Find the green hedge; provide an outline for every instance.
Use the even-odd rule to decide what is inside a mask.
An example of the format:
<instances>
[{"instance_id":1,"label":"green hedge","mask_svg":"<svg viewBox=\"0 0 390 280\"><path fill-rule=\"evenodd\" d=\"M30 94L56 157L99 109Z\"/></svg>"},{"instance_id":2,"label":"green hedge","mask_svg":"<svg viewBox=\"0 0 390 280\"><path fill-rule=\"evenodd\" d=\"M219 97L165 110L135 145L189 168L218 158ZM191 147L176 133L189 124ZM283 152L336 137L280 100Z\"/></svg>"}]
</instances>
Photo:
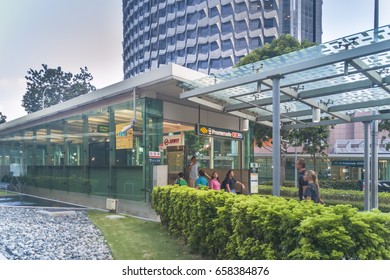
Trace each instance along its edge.
<instances>
[{"instance_id":1,"label":"green hedge","mask_svg":"<svg viewBox=\"0 0 390 280\"><path fill-rule=\"evenodd\" d=\"M325 189L321 188L320 192L321 196L325 202L329 205L346 204L350 204L355 207L361 210L364 209L364 195L363 191L349 190ZM390 212L390 193L381 192L378 196L379 200L379 209L384 212ZM298 192L296 188L285 187L281 187L281 196L285 198L290 198L297 199ZM272 187L270 186L261 185L259 188L259 194L266 195L272 195Z\"/></svg>"},{"instance_id":2,"label":"green hedge","mask_svg":"<svg viewBox=\"0 0 390 280\"><path fill-rule=\"evenodd\" d=\"M354 180L337 180L331 179L333 180L320 180L320 188L323 189L329 189L350 190L361 190L361 185L360 187L358 181ZM288 187L295 187L295 185L293 181L284 181L286 182L282 185ZM272 181L265 181L260 183L262 185L272 186Z\"/></svg>"},{"instance_id":3,"label":"green hedge","mask_svg":"<svg viewBox=\"0 0 390 280\"><path fill-rule=\"evenodd\" d=\"M198 191L189 187L167 186L154 188L152 195L152 206L160 216L162 224L174 235L183 237L192 249L214 259L390 259L390 215L378 212L360 212L349 205L326 206L312 203L311 201L301 202L292 199L288 200L279 197L255 195L247 196L230 194L222 191Z\"/></svg>"},{"instance_id":4,"label":"green hedge","mask_svg":"<svg viewBox=\"0 0 390 280\"><path fill-rule=\"evenodd\" d=\"M348 190L361 190L361 188L359 185L358 181L354 180L320 180L320 188L323 189L329 189Z\"/></svg>"}]
</instances>

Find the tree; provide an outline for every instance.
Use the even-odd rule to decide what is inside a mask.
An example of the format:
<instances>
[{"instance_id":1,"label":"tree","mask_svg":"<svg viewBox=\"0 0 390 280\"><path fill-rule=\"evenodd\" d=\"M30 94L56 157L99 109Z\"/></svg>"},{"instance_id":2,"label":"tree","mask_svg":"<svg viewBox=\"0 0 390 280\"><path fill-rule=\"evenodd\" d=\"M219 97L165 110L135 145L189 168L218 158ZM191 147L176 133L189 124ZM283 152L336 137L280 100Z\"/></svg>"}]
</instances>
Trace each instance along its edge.
<instances>
[{"instance_id":1,"label":"tree","mask_svg":"<svg viewBox=\"0 0 390 280\"><path fill-rule=\"evenodd\" d=\"M256 62L278 56L309 47L316 44L308 41L304 41L301 43L292 36L288 34L282 34L279 38L272 41L271 44L266 43L263 47L255 49L241 59L234 67L237 67Z\"/></svg>"},{"instance_id":2,"label":"tree","mask_svg":"<svg viewBox=\"0 0 390 280\"><path fill-rule=\"evenodd\" d=\"M317 160L319 158L327 159L327 155L326 150L329 145L327 142L329 137L330 130L328 126L317 126L315 127L311 127L299 129L294 129L290 131L288 136L289 142L294 144L294 146L303 146L302 152L310 155L313 161L313 168L316 172Z\"/></svg>"},{"instance_id":3,"label":"tree","mask_svg":"<svg viewBox=\"0 0 390 280\"><path fill-rule=\"evenodd\" d=\"M194 131L187 131L186 130L185 135L187 150L187 154L190 156L198 156L200 152L204 147L205 143L205 137L203 136L197 135L196 136Z\"/></svg>"},{"instance_id":4,"label":"tree","mask_svg":"<svg viewBox=\"0 0 390 280\"><path fill-rule=\"evenodd\" d=\"M1 113L3 112L0 112L0 124L5 123L7 118L6 116Z\"/></svg>"},{"instance_id":5,"label":"tree","mask_svg":"<svg viewBox=\"0 0 390 280\"><path fill-rule=\"evenodd\" d=\"M315 43L304 41L301 43L292 36L287 34L282 34L279 38L272 41L271 44L266 44L261 48L256 49L251 52L246 56L241 59L234 67L237 67L271 58L309 47L315 45ZM254 137L259 148L263 147L265 143L270 141L272 138L272 128L264 126L259 124L255 124L254 129ZM289 135L290 131L283 130L281 133L281 171L280 178L282 185L285 180L285 175L286 155L288 147L292 144L289 140Z\"/></svg>"},{"instance_id":6,"label":"tree","mask_svg":"<svg viewBox=\"0 0 390 280\"><path fill-rule=\"evenodd\" d=\"M382 141L386 139L386 138L390 136L390 120L383 120L379 122L378 126L378 130L381 132L387 131L386 132L388 133L387 137L385 136L382 137ZM390 145L388 142L385 147L387 149L385 150L390 150Z\"/></svg>"},{"instance_id":7,"label":"tree","mask_svg":"<svg viewBox=\"0 0 390 280\"><path fill-rule=\"evenodd\" d=\"M29 69L25 77L27 81L27 90L23 97L22 104L28 114L42 109L44 103L44 107L49 107L97 89L91 83L93 77L88 71L87 67L80 68L81 72L75 75L69 72L64 72L61 67L53 68L48 68L47 64L42 64L42 69L38 70Z\"/></svg>"}]
</instances>

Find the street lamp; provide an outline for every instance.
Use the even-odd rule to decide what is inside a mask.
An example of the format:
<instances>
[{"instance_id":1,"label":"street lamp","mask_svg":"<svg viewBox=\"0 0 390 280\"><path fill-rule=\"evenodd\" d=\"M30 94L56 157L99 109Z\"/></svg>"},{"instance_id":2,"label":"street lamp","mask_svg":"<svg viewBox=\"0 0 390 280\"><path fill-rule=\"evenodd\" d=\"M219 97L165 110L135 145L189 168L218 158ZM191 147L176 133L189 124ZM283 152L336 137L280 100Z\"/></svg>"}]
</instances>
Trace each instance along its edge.
<instances>
[{"instance_id":1,"label":"street lamp","mask_svg":"<svg viewBox=\"0 0 390 280\"><path fill-rule=\"evenodd\" d=\"M52 85L47 85L44 89L42 95L42 109L46 108L45 107L45 94L47 89L52 87L50 86Z\"/></svg>"},{"instance_id":2,"label":"street lamp","mask_svg":"<svg viewBox=\"0 0 390 280\"><path fill-rule=\"evenodd\" d=\"M42 109L46 108L45 107L45 98L46 90L49 88L53 88L53 86L59 86L59 84L57 83L53 83L48 85L44 88L44 89L42 93ZM68 89L72 87L68 84L66 84L62 86L62 89Z\"/></svg>"}]
</instances>

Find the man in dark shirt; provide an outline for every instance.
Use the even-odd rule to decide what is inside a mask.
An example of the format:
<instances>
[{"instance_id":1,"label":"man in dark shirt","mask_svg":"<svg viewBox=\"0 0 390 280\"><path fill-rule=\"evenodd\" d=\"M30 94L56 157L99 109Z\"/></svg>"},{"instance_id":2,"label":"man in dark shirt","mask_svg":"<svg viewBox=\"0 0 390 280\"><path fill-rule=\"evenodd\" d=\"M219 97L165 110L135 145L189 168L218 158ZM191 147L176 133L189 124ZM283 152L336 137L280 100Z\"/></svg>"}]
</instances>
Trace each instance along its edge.
<instances>
[{"instance_id":1,"label":"man in dark shirt","mask_svg":"<svg viewBox=\"0 0 390 280\"><path fill-rule=\"evenodd\" d=\"M306 169L306 164L304 159L303 158L296 160L295 166L298 172L299 172L298 185L298 192L299 200L303 200L303 195L305 186L307 186L307 182L304 178L305 173Z\"/></svg>"}]
</instances>

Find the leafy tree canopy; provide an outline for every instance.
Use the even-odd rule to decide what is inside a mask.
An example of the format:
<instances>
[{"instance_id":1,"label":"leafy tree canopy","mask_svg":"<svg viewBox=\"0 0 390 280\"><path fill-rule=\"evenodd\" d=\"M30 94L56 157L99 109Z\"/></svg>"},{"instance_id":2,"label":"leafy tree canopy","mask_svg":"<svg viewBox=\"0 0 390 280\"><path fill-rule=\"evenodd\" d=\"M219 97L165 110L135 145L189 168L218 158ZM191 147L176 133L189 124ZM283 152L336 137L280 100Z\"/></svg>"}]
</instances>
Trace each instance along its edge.
<instances>
[{"instance_id":1,"label":"leafy tree canopy","mask_svg":"<svg viewBox=\"0 0 390 280\"><path fill-rule=\"evenodd\" d=\"M297 146L303 146L303 152L311 155L315 166L317 158L326 156L326 151L329 134L329 128L326 126L321 126L317 127L313 127L297 130L288 131L284 130L281 131L281 137L282 169L285 167L283 161L285 158L283 155L287 152L288 147L293 144ZM272 41L271 44L266 43L263 47L254 50L240 60L234 67L237 67L271 58L306 48L316 44L308 41L299 42L292 36L288 34L282 34L279 38ZM272 139L272 128L261 125L256 123L254 126L254 136L258 147L262 147ZM284 180L284 171L282 170L281 179L282 183Z\"/></svg>"},{"instance_id":2,"label":"leafy tree canopy","mask_svg":"<svg viewBox=\"0 0 390 280\"><path fill-rule=\"evenodd\" d=\"M7 118L6 116L1 113L3 112L0 112L0 124L5 123Z\"/></svg>"},{"instance_id":3,"label":"leafy tree canopy","mask_svg":"<svg viewBox=\"0 0 390 280\"><path fill-rule=\"evenodd\" d=\"M261 48L256 49L251 52L246 56L241 59L234 67L237 67L256 62L278 56L302 49L315 45L315 43L304 41L301 43L292 36L288 34L282 34L279 38L272 41L271 44L267 43ZM256 140L256 143L260 148L263 147L263 143L268 142L272 136L272 128L264 126L259 124L255 124L254 131L254 136ZM288 131L281 131L281 135L282 139L286 139L288 136ZM288 147L282 147L282 151L286 149ZM285 141L282 145L286 146Z\"/></svg>"},{"instance_id":4,"label":"leafy tree canopy","mask_svg":"<svg viewBox=\"0 0 390 280\"><path fill-rule=\"evenodd\" d=\"M198 156L198 155L203 148L205 144L205 137L203 136L197 135L196 136L194 131L186 131L185 133L185 137L187 145L187 151L188 155L193 156Z\"/></svg>"},{"instance_id":5,"label":"leafy tree canopy","mask_svg":"<svg viewBox=\"0 0 390 280\"><path fill-rule=\"evenodd\" d=\"M388 132L387 138L388 137L390 136L390 120L382 120L381 122L380 120L378 127L379 131L384 131ZM390 144L386 144L386 150L390 150ZM383 140L386 139L386 136L383 136L382 138Z\"/></svg>"},{"instance_id":6,"label":"leafy tree canopy","mask_svg":"<svg viewBox=\"0 0 390 280\"><path fill-rule=\"evenodd\" d=\"M303 153L310 154L313 160L314 170L316 170L316 164L318 158L327 158L326 150L329 146L328 141L330 130L328 126L318 126L312 127L291 130L288 135L288 139L291 144L292 142L294 146L303 146Z\"/></svg>"},{"instance_id":7,"label":"leafy tree canopy","mask_svg":"<svg viewBox=\"0 0 390 280\"><path fill-rule=\"evenodd\" d=\"M38 70L29 69L25 77L27 81L27 90L22 99L22 105L27 113L35 112L42 109L42 107L49 107L97 89L91 83L93 77L88 71L87 67L80 68L80 73L76 74L73 74L69 72L64 72L61 67L53 68L49 68L46 64L42 64L42 69Z\"/></svg>"},{"instance_id":8,"label":"leafy tree canopy","mask_svg":"<svg viewBox=\"0 0 390 280\"><path fill-rule=\"evenodd\" d=\"M240 60L234 67L237 67L256 62L278 56L309 47L316 44L308 41L304 41L301 43L292 36L288 34L282 34L279 38L272 41L271 44L267 43L262 47L254 50Z\"/></svg>"}]
</instances>

